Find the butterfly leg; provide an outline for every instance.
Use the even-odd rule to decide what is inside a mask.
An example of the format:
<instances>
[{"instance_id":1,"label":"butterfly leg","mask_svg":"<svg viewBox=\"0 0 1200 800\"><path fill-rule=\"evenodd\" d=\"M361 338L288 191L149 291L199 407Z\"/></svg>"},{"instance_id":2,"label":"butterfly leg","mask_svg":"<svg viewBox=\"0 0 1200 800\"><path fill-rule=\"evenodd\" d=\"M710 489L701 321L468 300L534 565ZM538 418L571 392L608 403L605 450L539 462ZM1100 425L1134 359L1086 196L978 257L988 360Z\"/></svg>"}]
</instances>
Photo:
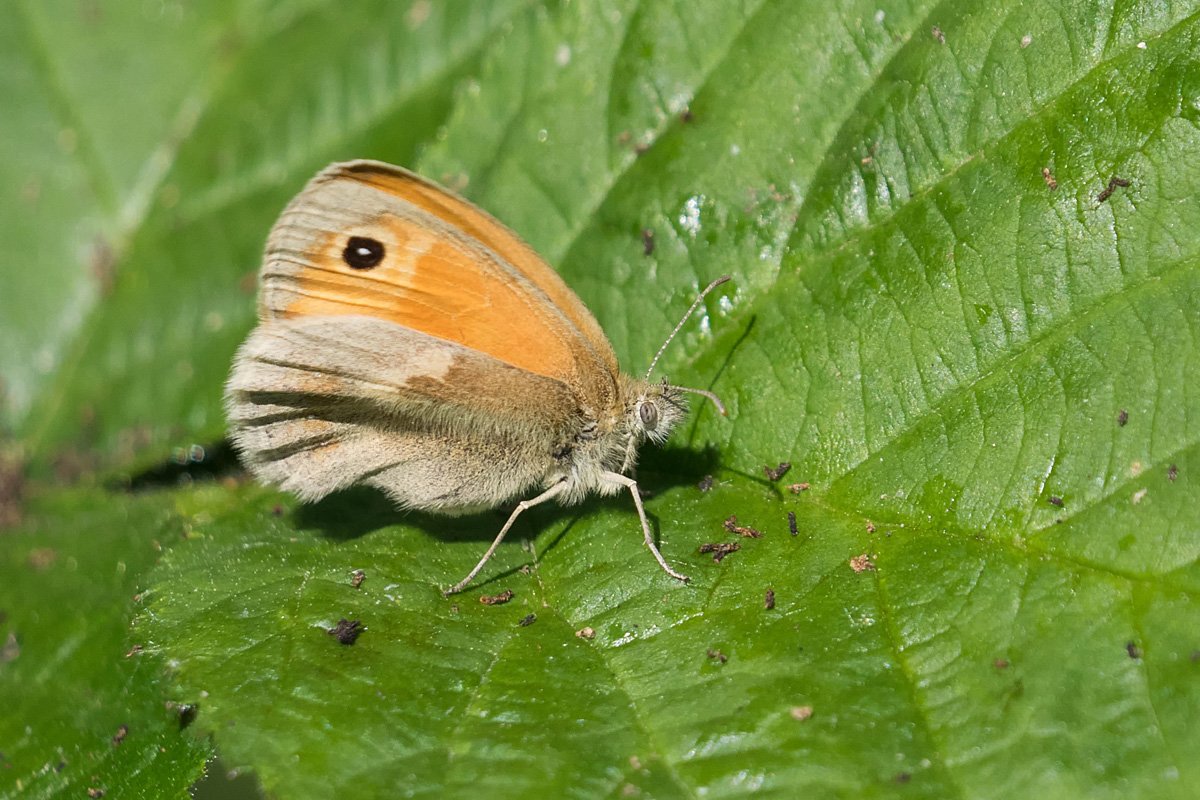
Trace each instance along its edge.
<instances>
[{"instance_id":1,"label":"butterfly leg","mask_svg":"<svg viewBox=\"0 0 1200 800\"><path fill-rule=\"evenodd\" d=\"M650 527L643 506L639 487L636 481L629 477L615 472L608 472L603 475L608 480L628 488L633 498L642 526L646 544L664 571L672 577L684 582L689 582L690 578L672 569L666 562L654 543Z\"/></svg>"},{"instance_id":2,"label":"butterfly leg","mask_svg":"<svg viewBox=\"0 0 1200 800\"><path fill-rule=\"evenodd\" d=\"M465 578L453 587L443 592L444 596L449 596L458 592L465 588L489 560L520 514L525 510L543 503L551 499L563 491L567 484L563 481L557 483L541 494L530 500L520 502L514 510L487 551L478 563Z\"/></svg>"}]
</instances>

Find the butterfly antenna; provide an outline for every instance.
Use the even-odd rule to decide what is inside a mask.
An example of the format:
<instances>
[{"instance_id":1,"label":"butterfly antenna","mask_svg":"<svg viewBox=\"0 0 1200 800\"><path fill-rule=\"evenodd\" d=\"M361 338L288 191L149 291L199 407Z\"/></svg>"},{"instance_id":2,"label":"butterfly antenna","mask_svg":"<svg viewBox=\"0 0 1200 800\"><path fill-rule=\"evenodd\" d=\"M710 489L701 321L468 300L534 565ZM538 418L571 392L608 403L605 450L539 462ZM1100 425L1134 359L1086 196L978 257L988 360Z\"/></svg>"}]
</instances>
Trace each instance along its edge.
<instances>
[{"instance_id":1,"label":"butterfly antenna","mask_svg":"<svg viewBox=\"0 0 1200 800\"><path fill-rule=\"evenodd\" d=\"M727 416L727 411L717 396L712 392L704 390L672 385L672 387L678 390L703 396L711 400L717 408L722 416Z\"/></svg>"},{"instance_id":2,"label":"butterfly antenna","mask_svg":"<svg viewBox=\"0 0 1200 800\"><path fill-rule=\"evenodd\" d=\"M702 291L660 348L646 373L646 379L648 380L659 360L668 346L707 295L718 286L729 281L731 276L722 276L711 283ZM702 394L706 394L697 390L687 390Z\"/></svg>"}]
</instances>

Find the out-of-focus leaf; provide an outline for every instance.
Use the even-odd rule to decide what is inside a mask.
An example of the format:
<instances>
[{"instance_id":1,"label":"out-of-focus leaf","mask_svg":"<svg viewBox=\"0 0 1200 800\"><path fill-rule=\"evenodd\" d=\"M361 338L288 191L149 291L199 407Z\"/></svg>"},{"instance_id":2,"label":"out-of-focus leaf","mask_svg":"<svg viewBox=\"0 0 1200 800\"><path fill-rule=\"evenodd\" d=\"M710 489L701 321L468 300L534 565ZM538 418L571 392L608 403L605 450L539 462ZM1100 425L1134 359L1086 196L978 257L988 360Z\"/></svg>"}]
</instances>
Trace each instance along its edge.
<instances>
[{"instance_id":1,"label":"out-of-focus leaf","mask_svg":"<svg viewBox=\"0 0 1200 800\"><path fill-rule=\"evenodd\" d=\"M208 742L184 730L179 709L168 707L159 686L165 666L161 658L132 650L127 638L138 584L164 548L182 537L184 530L168 498L115 498L99 492L53 493L35 500L21 528L0 533L0 749L0 798L88 797L89 790L115 797L155 800L187 797L187 787L199 777L212 749Z\"/></svg>"},{"instance_id":2,"label":"out-of-focus leaf","mask_svg":"<svg viewBox=\"0 0 1200 800\"><path fill-rule=\"evenodd\" d=\"M48 386L88 313L110 292L130 239L142 225L164 175L224 73L243 49L289 25L317 2L304 0L186 3L177 1L106 3L95 0L15 0L0 7L0 104L4 109L4 124L0 128L0 260L0 381L0 428L19 427Z\"/></svg>"},{"instance_id":3,"label":"out-of-focus leaf","mask_svg":"<svg viewBox=\"0 0 1200 800\"><path fill-rule=\"evenodd\" d=\"M25 426L25 438L43 462L62 447L83 447L126 458L150 446L161 456L167 445L217 438L222 432L221 390L232 353L254 319L254 280L267 230L289 198L319 168L338 158L370 157L410 164L419 145L432 138L448 111L454 87L513 14L529 4L526 0L447 5L382 1L359 4L350 15L341 4L321 4L241 46L153 189L153 196L114 266L115 283L79 334L75 347Z\"/></svg>"}]
</instances>

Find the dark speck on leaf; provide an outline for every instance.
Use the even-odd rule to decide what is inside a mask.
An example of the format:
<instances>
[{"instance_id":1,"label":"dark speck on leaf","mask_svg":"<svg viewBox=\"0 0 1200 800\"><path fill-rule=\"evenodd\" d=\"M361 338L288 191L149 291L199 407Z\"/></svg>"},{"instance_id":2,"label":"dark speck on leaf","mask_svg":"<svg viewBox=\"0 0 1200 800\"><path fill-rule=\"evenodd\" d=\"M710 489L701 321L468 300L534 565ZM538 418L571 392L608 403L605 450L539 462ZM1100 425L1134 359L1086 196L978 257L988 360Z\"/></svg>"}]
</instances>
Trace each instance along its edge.
<instances>
[{"instance_id":1,"label":"dark speck on leaf","mask_svg":"<svg viewBox=\"0 0 1200 800\"><path fill-rule=\"evenodd\" d=\"M1167 474L1168 478L1172 483L1176 481L1178 474L1178 468L1176 464L1172 464L1168 467Z\"/></svg>"},{"instance_id":2,"label":"dark speck on leaf","mask_svg":"<svg viewBox=\"0 0 1200 800\"><path fill-rule=\"evenodd\" d=\"M723 526L725 530L731 533L735 533L745 538L762 538L762 534L758 530L748 526L739 526L736 515L732 515L724 521Z\"/></svg>"},{"instance_id":3,"label":"dark speck on leaf","mask_svg":"<svg viewBox=\"0 0 1200 800\"><path fill-rule=\"evenodd\" d=\"M781 462L774 468L767 466L763 466L764 472L769 480L776 481L780 479L787 473L791 466L791 462Z\"/></svg>"},{"instance_id":4,"label":"dark speck on leaf","mask_svg":"<svg viewBox=\"0 0 1200 800\"><path fill-rule=\"evenodd\" d=\"M788 520L789 530L792 536L798 535L798 526L795 512L788 511Z\"/></svg>"},{"instance_id":5,"label":"dark speck on leaf","mask_svg":"<svg viewBox=\"0 0 1200 800\"><path fill-rule=\"evenodd\" d=\"M181 730L186 728L194 722L198 714L198 704L190 703L179 706L178 711L179 726Z\"/></svg>"},{"instance_id":6,"label":"dark speck on leaf","mask_svg":"<svg viewBox=\"0 0 1200 800\"><path fill-rule=\"evenodd\" d=\"M514 595L513 590L506 590L495 596L489 596L485 595L480 597L480 603L487 605L505 604L512 599Z\"/></svg>"},{"instance_id":7,"label":"dark speck on leaf","mask_svg":"<svg viewBox=\"0 0 1200 800\"><path fill-rule=\"evenodd\" d=\"M709 649L707 652L707 658L718 660L722 663L726 663L729 658L718 650Z\"/></svg>"},{"instance_id":8,"label":"dark speck on leaf","mask_svg":"<svg viewBox=\"0 0 1200 800\"><path fill-rule=\"evenodd\" d=\"M767 588L765 595L764 606L766 610L771 610L775 608L775 593L773 589Z\"/></svg>"},{"instance_id":9,"label":"dark speck on leaf","mask_svg":"<svg viewBox=\"0 0 1200 800\"><path fill-rule=\"evenodd\" d=\"M1143 651L1135 642L1131 641L1126 643L1126 649L1128 654L1131 659L1141 659L1143 655Z\"/></svg>"},{"instance_id":10,"label":"dark speck on leaf","mask_svg":"<svg viewBox=\"0 0 1200 800\"><path fill-rule=\"evenodd\" d=\"M701 492L707 492L711 490L714 483L713 475L707 475L696 485Z\"/></svg>"},{"instance_id":11,"label":"dark speck on leaf","mask_svg":"<svg viewBox=\"0 0 1200 800\"><path fill-rule=\"evenodd\" d=\"M1059 496L1050 496L1047 501L1049 503L1061 509L1064 505L1064 500Z\"/></svg>"},{"instance_id":12,"label":"dark speck on leaf","mask_svg":"<svg viewBox=\"0 0 1200 800\"><path fill-rule=\"evenodd\" d=\"M113 746L118 746L123 742L129 733L129 729L127 725L123 724L119 726L116 734L112 738L112 742Z\"/></svg>"},{"instance_id":13,"label":"dark speck on leaf","mask_svg":"<svg viewBox=\"0 0 1200 800\"><path fill-rule=\"evenodd\" d=\"M1129 416L1126 410L1123 409L1119 411L1117 420L1119 426L1123 427L1127 424Z\"/></svg>"},{"instance_id":14,"label":"dark speck on leaf","mask_svg":"<svg viewBox=\"0 0 1200 800\"><path fill-rule=\"evenodd\" d=\"M912 777L910 773L906 772L899 772L895 777L895 782L899 784L906 784L910 782Z\"/></svg>"},{"instance_id":15,"label":"dark speck on leaf","mask_svg":"<svg viewBox=\"0 0 1200 800\"><path fill-rule=\"evenodd\" d=\"M356 569L351 574L351 586L354 588L359 588L364 581L366 576L364 571L361 569Z\"/></svg>"},{"instance_id":16,"label":"dark speck on leaf","mask_svg":"<svg viewBox=\"0 0 1200 800\"><path fill-rule=\"evenodd\" d=\"M931 28L931 32L936 41L944 45L946 38L943 32L939 27L935 25Z\"/></svg>"},{"instance_id":17,"label":"dark speck on leaf","mask_svg":"<svg viewBox=\"0 0 1200 800\"><path fill-rule=\"evenodd\" d=\"M725 556L740 549L740 545L735 543L708 543L700 545L699 553L712 553L714 562L720 563Z\"/></svg>"},{"instance_id":18,"label":"dark speck on leaf","mask_svg":"<svg viewBox=\"0 0 1200 800\"><path fill-rule=\"evenodd\" d=\"M1110 180L1106 188L1100 192L1097 198L1097 203L1103 203L1112 195L1116 187L1127 187L1131 185L1128 180L1113 176Z\"/></svg>"},{"instance_id":19,"label":"dark speck on leaf","mask_svg":"<svg viewBox=\"0 0 1200 800\"><path fill-rule=\"evenodd\" d=\"M649 256L653 254L655 249L654 232L649 229L643 229L641 232L641 236L643 247L643 253L645 256Z\"/></svg>"},{"instance_id":20,"label":"dark speck on leaf","mask_svg":"<svg viewBox=\"0 0 1200 800\"><path fill-rule=\"evenodd\" d=\"M535 622L537 618L536 614L532 613L519 620L518 625L522 627L527 627Z\"/></svg>"},{"instance_id":21,"label":"dark speck on leaf","mask_svg":"<svg viewBox=\"0 0 1200 800\"><path fill-rule=\"evenodd\" d=\"M337 638L339 642L345 645L350 645L355 642L363 630L363 626L359 620L349 621L343 617L334 628L327 629L327 633Z\"/></svg>"}]
</instances>

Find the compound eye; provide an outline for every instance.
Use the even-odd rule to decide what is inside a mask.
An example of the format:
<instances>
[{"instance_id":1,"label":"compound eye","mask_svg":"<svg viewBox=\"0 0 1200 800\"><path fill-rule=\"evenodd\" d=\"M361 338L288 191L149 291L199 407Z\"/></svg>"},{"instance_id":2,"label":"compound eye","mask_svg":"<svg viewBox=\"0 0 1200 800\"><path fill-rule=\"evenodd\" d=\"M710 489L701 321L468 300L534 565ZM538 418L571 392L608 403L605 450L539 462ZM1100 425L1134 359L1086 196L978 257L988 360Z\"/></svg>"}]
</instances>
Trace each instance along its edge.
<instances>
[{"instance_id":1,"label":"compound eye","mask_svg":"<svg viewBox=\"0 0 1200 800\"><path fill-rule=\"evenodd\" d=\"M641 422L645 429L652 430L656 427L658 420L658 412L656 406L651 402L644 402L639 405L638 411Z\"/></svg>"}]
</instances>

